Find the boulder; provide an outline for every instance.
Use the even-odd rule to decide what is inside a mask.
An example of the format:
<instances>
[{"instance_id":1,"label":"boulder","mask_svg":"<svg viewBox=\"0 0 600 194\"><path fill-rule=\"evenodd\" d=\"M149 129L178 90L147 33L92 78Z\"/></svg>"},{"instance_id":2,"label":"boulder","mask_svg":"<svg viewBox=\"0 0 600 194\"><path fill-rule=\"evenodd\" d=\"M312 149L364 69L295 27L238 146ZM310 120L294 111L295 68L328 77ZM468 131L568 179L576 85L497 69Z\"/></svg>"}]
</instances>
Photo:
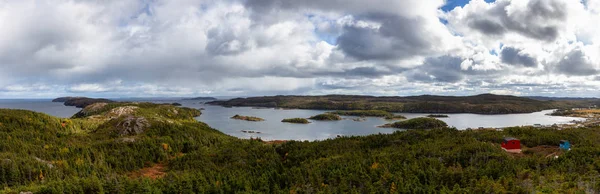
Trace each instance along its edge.
<instances>
[{"instance_id":1,"label":"boulder","mask_svg":"<svg viewBox=\"0 0 600 194\"><path fill-rule=\"evenodd\" d=\"M143 117L139 117L129 116L118 122L116 126L117 132L120 136L135 135L137 135L143 133L147 128L151 126L149 121L145 118Z\"/></svg>"}]
</instances>

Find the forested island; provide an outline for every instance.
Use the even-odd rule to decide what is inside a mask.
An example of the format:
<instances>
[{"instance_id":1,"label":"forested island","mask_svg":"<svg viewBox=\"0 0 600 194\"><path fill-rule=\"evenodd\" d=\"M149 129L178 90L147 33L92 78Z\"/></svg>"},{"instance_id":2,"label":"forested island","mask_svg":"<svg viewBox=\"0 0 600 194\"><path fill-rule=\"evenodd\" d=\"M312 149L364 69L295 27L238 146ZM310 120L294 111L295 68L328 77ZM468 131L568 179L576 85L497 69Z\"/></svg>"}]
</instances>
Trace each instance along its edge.
<instances>
[{"instance_id":1,"label":"forested island","mask_svg":"<svg viewBox=\"0 0 600 194\"><path fill-rule=\"evenodd\" d=\"M58 97L60 98L53 99L52 102L63 102L65 106L74 106L78 108L83 108L89 105L96 103L102 103L115 102L113 101L108 99L100 98L77 97Z\"/></svg>"},{"instance_id":2,"label":"forested island","mask_svg":"<svg viewBox=\"0 0 600 194\"><path fill-rule=\"evenodd\" d=\"M207 103L229 107L234 106L268 107L287 108L329 110L380 110L390 112L429 113L465 113L488 114L529 113L548 109L552 109L574 107L586 107L594 104L598 104L598 101L590 100L538 100L529 98L503 95L482 94L473 96L436 96L430 95L399 97L386 97L343 95L307 96L271 96L259 97L239 98L223 101L215 101Z\"/></svg>"},{"instance_id":3,"label":"forested island","mask_svg":"<svg viewBox=\"0 0 600 194\"><path fill-rule=\"evenodd\" d=\"M99 103L87 107L71 119L62 119L30 111L0 109L0 181L2 193L32 192L37 193L232 193L241 192L274 193L433 193L443 192L466 193L526 193L551 191L561 193L573 193L600 190L600 185L595 181L599 174L600 154L600 128L584 128L559 130L522 127L507 128L502 131L488 130L473 130L461 131L445 127L430 129L400 131L390 134L382 134L359 137L342 137L321 141L284 141L264 142L259 139L240 139L226 135L193 118L201 114L198 110L161 104L141 103ZM507 153L500 148L500 144L506 136L520 138L524 151L520 154ZM574 145L571 151L560 151L557 146L562 139L567 139Z\"/></svg>"},{"instance_id":4,"label":"forested island","mask_svg":"<svg viewBox=\"0 0 600 194\"><path fill-rule=\"evenodd\" d=\"M288 119L284 119L280 122L292 123L301 124L307 124L311 123L306 119L304 118L289 118Z\"/></svg>"},{"instance_id":5,"label":"forested island","mask_svg":"<svg viewBox=\"0 0 600 194\"><path fill-rule=\"evenodd\" d=\"M380 127L387 128L411 129L431 129L447 127L449 126L443 121L434 118L426 117L418 117L420 118L415 118L407 120L395 122L396 123L391 123L380 126Z\"/></svg>"}]
</instances>

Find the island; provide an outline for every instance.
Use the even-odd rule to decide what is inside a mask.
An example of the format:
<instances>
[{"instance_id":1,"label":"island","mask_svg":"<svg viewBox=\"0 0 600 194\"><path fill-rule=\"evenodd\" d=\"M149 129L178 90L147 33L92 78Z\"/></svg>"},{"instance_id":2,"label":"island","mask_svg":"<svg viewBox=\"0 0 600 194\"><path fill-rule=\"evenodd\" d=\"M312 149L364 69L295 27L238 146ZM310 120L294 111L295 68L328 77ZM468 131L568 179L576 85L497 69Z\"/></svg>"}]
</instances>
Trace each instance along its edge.
<instances>
[{"instance_id":1,"label":"island","mask_svg":"<svg viewBox=\"0 0 600 194\"><path fill-rule=\"evenodd\" d=\"M337 111L329 112L327 113L345 116L361 116L380 117L385 117L393 114L383 110L351 110L349 111L339 110Z\"/></svg>"},{"instance_id":2,"label":"island","mask_svg":"<svg viewBox=\"0 0 600 194\"><path fill-rule=\"evenodd\" d=\"M192 98L186 98L182 100L189 100L204 101L212 101L217 100L217 98L211 97L196 97Z\"/></svg>"},{"instance_id":3,"label":"island","mask_svg":"<svg viewBox=\"0 0 600 194\"><path fill-rule=\"evenodd\" d=\"M237 114L230 118L232 119L241 120L256 122L264 121L264 119L257 117L249 116L245 116L237 115Z\"/></svg>"},{"instance_id":4,"label":"island","mask_svg":"<svg viewBox=\"0 0 600 194\"><path fill-rule=\"evenodd\" d=\"M342 120L342 119L339 115L327 113L323 113L325 114L321 114L310 117L309 119L313 120L326 121L333 121Z\"/></svg>"},{"instance_id":5,"label":"island","mask_svg":"<svg viewBox=\"0 0 600 194\"><path fill-rule=\"evenodd\" d=\"M466 113L489 114L530 113L543 110L583 106L589 106L593 104L600 104L598 101L580 100L538 100L530 98L505 95L482 94L471 96L436 96L432 95L410 96L403 97L395 96L378 96L338 95L310 96L267 96L259 97L237 98L228 100L207 102L208 104L217 105L228 107L236 106L259 107L284 108L304 109L327 110L380 110L390 112L425 113Z\"/></svg>"},{"instance_id":6,"label":"island","mask_svg":"<svg viewBox=\"0 0 600 194\"><path fill-rule=\"evenodd\" d=\"M89 105L96 103L104 103L115 102L112 100L102 98L98 98L78 97L58 97L60 98L53 99L52 102L63 102L65 106L74 106L78 108L84 108Z\"/></svg>"},{"instance_id":7,"label":"island","mask_svg":"<svg viewBox=\"0 0 600 194\"><path fill-rule=\"evenodd\" d=\"M441 128L449 126L443 121L434 118L424 117L418 117L420 118L415 118L403 121L399 121L394 123L386 124L379 127L386 128L390 128L411 129L424 129Z\"/></svg>"},{"instance_id":8,"label":"island","mask_svg":"<svg viewBox=\"0 0 600 194\"><path fill-rule=\"evenodd\" d=\"M294 123L299 124L308 124L310 123L307 119L303 118L289 118L288 119L284 119L280 122Z\"/></svg>"},{"instance_id":9,"label":"island","mask_svg":"<svg viewBox=\"0 0 600 194\"><path fill-rule=\"evenodd\" d=\"M431 115L427 115L427 117L436 118L447 118L450 116L443 114L429 114Z\"/></svg>"}]
</instances>

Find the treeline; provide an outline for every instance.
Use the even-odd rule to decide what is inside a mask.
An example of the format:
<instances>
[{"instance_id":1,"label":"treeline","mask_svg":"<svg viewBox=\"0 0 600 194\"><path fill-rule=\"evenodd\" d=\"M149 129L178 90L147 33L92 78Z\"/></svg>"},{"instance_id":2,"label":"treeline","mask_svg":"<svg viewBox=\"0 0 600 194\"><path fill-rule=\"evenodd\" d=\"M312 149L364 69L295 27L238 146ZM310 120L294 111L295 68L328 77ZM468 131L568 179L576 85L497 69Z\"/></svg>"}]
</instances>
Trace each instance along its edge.
<instances>
[{"instance_id":1,"label":"treeline","mask_svg":"<svg viewBox=\"0 0 600 194\"><path fill-rule=\"evenodd\" d=\"M433 96L429 95L402 97L384 97L341 95L311 96L270 96L260 97L238 98L225 101L217 101L209 102L209 104L228 106L243 106L270 107L325 110L378 110L390 112L434 113L466 113L489 114L527 113L556 108L564 108L582 106L588 106L593 102L587 101L543 101L513 96L486 94L471 96Z\"/></svg>"}]
</instances>

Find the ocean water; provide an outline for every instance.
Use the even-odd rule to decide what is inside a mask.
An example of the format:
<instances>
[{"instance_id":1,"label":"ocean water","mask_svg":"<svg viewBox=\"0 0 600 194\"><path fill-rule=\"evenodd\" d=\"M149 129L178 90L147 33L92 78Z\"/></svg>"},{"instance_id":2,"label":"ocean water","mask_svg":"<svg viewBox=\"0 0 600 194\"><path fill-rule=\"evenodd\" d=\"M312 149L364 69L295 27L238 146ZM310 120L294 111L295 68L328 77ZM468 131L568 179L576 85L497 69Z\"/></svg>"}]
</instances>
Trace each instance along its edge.
<instances>
[{"instance_id":1,"label":"ocean water","mask_svg":"<svg viewBox=\"0 0 600 194\"><path fill-rule=\"evenodd\" d=\"M388 128L378 128L378 126L391 122L382 118L369 117L360 122L351 120L358 117L346 116L340 121L313 121L309 124L302 124L284 123L280 120L287 118L305 118L326 112L321 110L303 110L295 109L291 110L242 107L229 108L218 106L207 105L202 101L163 99L158 100L148 99L134 99L140 101L160 103L170 103L177 102L186 107L202 109L202 115L195 118L226 134L242 138L260 138L264 140L320 140L337 137L339 135L344 136L365 135L383 133L392 133L398 129ZM545 114L552 113L552 109L539 112L522 114L487 115L471 114L448 114L449 118L438 118L444 121L450 126L460 129L484 127L496 128L538 124L547 125L565 123L575 120L583 120L580 118L549 116ZM55 103L48 99L38 100L0 100L0 108L22 109L40 112L59 117L69 117L78 112L79 108L65 106L61 103ZM266 119L262 122L253 122L230 119L235 114L250 116L256 116ZM428 114L402 113L395 113L411 118L422 117ZM241 130L261 132L259 133L245 133Z\"/></svg>"},{"instance_id":2,"label":"ocean water","mask_svg":"<svg viewBox=\"0 0 600 194\"><path fill-rule=\"evenodd\" d=\"M0 99L0 108L9 109L16 109L29 110L48 114L54 116L64 118L69 118L80 110L80 108L63 106L63 103L57 102L51 102L52 99Z\"/></svg>"}]
</instances>

